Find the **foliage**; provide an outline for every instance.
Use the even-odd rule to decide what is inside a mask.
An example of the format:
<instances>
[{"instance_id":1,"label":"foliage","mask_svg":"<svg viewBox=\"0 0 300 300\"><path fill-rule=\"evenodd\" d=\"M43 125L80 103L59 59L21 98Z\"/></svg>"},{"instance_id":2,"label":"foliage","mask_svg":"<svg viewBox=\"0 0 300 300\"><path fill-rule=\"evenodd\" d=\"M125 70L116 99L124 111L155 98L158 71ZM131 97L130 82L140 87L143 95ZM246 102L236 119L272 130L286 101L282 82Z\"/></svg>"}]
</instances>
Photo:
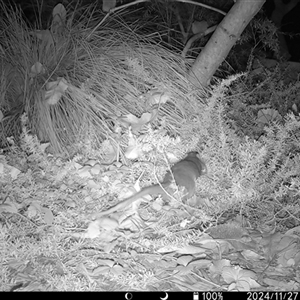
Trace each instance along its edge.
<instances>
[{"instance_id":1,"label":"foliage","mask_svg":"<svg viewBox=\"0 0 300 300\"><path fill-rule=\"evenodd\" d=\"M233 77L220 85L214 92L204 113L207 133L204 139L210 152L210 166L212 181L209 185L200 187L204 194L210 194L215 211L224 209L229 204L242 204L241 208L245 209L248 204L255 202L258 207L263 199L283 199L291 195L290 187L293 186L293 193L296 197L295 186L299 185L298 173L299 165L299 133L300 120L291 114L285 116L282 122L270 122L260 129L261 137L257 140L250 136L239 134L227 111L237 108L234 104L232 97L226 98L226 87L237 77ZM255 123L255 113L240 115L238 121L242 121L246 116L248 120L252 117L252 122ZM261 219L272 217L265 211L260 211ZM239 102L243 102L242 95L237 95ZM245 110L251 111L252 106ZM295 212L299 211L294 207Z\"/></svg>"},{"instance_id":2,"label":"foliage","mask_svg":"<svg viewBox=\"0 0 300 300\"><path fill-rule=\"evenodd\" d=\"M253 58L262 57L271 57L278 54L279 46L277 36L277 28L271 21L267 19L263 11L261 11L253 18L231 51L226 59L226 62L222 64L221 70L230 74L234 72L248 71L252 68Z\"/></svg>"}]
</instances>

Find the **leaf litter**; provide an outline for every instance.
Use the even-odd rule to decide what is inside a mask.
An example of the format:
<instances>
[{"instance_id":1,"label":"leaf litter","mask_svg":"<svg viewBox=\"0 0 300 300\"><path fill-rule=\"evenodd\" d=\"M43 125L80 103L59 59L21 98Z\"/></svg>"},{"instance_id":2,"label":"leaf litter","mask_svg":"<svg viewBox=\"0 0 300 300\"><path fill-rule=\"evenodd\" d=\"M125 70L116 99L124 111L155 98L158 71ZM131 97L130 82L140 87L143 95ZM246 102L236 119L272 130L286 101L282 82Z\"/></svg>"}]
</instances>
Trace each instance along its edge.
<instances>
[{"instance_id":1,"label":"leaf litter","mask_svg":"<svg viewBox=\"0 0 300 300\"><path fill-rule=\"evenodd\" d=\"M42 239L58 239L55 243L60 243L63 235L66 239L65 243L73 244L69 250L65 250L59 246L59 257L49 255L53 252L51 245L48 251L44 248L45 254L32 256L25 265L20 259L18 264L25 267L16 269L19 260L14 261L6 259L6 270L12 272L15 278L24 282L23 290L52 289L46 283L36 280L36 275L28 267L30 262L34 265L41 265L45 268L51 266L52 273L63 277L70 261L66 256L71 251L73 261L79 253L85 257L82 263L87 267L84 273L92 283L103 276L111 280L124 281L124 285L146 289L149 282L154 283L164 282L164 278L173 283L173 288L181 290L194 288L212 290L238 290L242 291L260 289L267 284L273 290L283 277L288 279L288 269L296 267L300 261L300 255L298 249L299 238L297 228L284 234L278 233L251 232L241 227L238 221L221 225L211 226L203 231L178 227L173 231L159 226L166 226L166 222L176 222L176 211L183 208L179 206L165 212L163 201L159 210L150 204L144 205L143 201L131 209L92 221L82 218L76 210L79 202L69 197L68 183L65 188L52 196L62 200L50 203L40 191L30 200L26 200L27 206L15 205L7 198L2 200L0 206L2 219L13 226L12 220L21 213L32 221L28 222L22 218L18 220L25 225L23 237L25 232L40 231ZM69 215L77 218L76 224L88 221L88 226L80 232L75 232L79 225L71 226L60 225ZM75 176L82 178L79 168L73 167L72 176L67 175L64 181L73 184L76 180ZM95 180L95 176L100 176L91 171L94 166L86 165L86 171L92 175L85 178ZM187 282L187 277L202 278L202 284L197 281L193 284ZM151 279L148 283L141 271L143 269L148 270ZM294 289L298 288L297 282L291 278L288 284ZM152 218L140 217L150 209ZM65 228L66 232L56 233L52 231L56 228ZM101 170L101 176L106 177L105 167L100 164ZM6 245L10 244L15 235L12 235ZM110 167L109 176L114 173L114 169ZM72 199L74 206L66 204ZM61 204L66 208L63 212L60 208ZM43 203L39 200L35 200L38 194ZM51 174L54 181L57 174ZM35 223L36 227L31 227L31 222ZM7 164L2 160L5 170ZM278 282L274 277L281 278ZM50 231L45 229L53 227ZM282 288L283 284L277 285ZM95 184L95 188L100 184ZM19 243L24 243L19 239Z\"/></svg>"}]
</instances>

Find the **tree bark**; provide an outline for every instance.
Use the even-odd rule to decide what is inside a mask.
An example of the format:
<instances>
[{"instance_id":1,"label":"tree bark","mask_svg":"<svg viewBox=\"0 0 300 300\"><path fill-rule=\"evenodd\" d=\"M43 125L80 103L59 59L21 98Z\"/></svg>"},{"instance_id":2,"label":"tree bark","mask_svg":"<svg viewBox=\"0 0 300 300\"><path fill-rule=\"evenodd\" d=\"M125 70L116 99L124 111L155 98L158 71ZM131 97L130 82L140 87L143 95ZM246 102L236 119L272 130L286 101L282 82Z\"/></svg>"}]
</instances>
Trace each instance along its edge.
<instances>
[{"instance_id":1,"label":"tree bark","mask_svg":"<svg viewBox=\"0 0 300 300\"><path fill-rule=\"evenodd\" d=\"M195 61L189 73L190 81L197 87L203 87L208 86L213 75L219 66L226 58L230 50L238 39L247 25L258 12L261 8L265 1L265 0L238 0L236 2L218 26L216 30L208 42Z\"/></svg>"}]
</instances>

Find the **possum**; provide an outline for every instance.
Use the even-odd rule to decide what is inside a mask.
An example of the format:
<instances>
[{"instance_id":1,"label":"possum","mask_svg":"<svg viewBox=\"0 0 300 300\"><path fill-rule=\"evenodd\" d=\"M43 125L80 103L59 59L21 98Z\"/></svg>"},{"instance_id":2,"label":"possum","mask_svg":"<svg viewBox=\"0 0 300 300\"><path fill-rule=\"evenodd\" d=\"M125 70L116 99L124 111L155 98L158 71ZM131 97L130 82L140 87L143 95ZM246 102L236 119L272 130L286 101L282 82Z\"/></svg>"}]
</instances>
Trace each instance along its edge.
<instances>
[{"instance_id":1,"label":"possum","mask_svg":"<svg viewBox=\"0 0 300 300\"><path fill-rule=\"evenodd\" d=\"M186 157L173 165L171 172L167 172L163 180L160 184L155 184L144 188L140 191L128 198L120 202L114 206L110 208L105 211L93 214L92 217L98 217L109 214L128 206L133 203L137 200L147 195L162 195L162 197L167 199L171 197L169 195L166 191L171 184L174 178L176 184L180 187L184 187L185 195L183 196L183 200L189 199L195 194L196 186L196 181L198 177L207 173L207 168L204 162L197 156L198 152L189 152Z\"/></svg>"}]
</instances>

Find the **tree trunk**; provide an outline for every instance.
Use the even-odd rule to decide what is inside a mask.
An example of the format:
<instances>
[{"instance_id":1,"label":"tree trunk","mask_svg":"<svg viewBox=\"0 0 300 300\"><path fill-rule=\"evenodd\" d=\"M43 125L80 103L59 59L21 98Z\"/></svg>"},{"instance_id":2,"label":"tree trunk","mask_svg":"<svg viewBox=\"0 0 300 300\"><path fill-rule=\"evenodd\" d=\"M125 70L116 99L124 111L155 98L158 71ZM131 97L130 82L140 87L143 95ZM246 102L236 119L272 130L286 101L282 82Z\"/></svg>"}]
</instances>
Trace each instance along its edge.
<instances>
[{"instance_id":1,"label":"tree trunk","mask_svg":"<svg viewBox=\"0 0 300 300\"><path fill-rule=\"evenodd\" d=\"M226 58L230 50L238 39L243 31L250 21L257 13L261 8L265 1L266 0L238 0L236 2L218 26L216 30L208 42L195 61L189 73L190 80L195 85L199 87L209 85L211 78L219 66Z\"/></svg>"}]
</instances>

